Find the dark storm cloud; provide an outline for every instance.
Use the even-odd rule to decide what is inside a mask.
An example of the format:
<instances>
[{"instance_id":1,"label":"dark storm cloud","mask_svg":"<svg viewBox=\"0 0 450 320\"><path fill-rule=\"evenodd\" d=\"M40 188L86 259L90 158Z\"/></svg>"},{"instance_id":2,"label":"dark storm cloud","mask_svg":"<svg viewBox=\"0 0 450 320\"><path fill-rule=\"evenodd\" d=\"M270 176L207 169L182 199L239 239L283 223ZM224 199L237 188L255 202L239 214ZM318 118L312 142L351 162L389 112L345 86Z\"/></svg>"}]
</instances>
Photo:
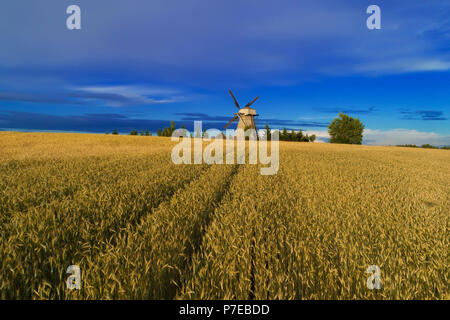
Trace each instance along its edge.
<instances>
[{"instance_id":1,"label":"dark storm cloud","mask_svg":"<svg viewBox=\"0 0 450 320\"><path fill-rule=\"evenodd\" d=\"M158 99L152 98L144 94L129 94L126 92L114 92L115 87L103 89L111 92L92 92L80 90L66 90L66 92L42 93L10 92L0 92L0 101L17 102L24 102L40 104L51 104L74 105L92 105L96 104L112 106L129 106L146 104L147 105L161 103L175 102L176 98L160 98ZM115 90L124 90L124 88L119 88Z\"/></svg>"},{"instance_id":2,"label":"dark storm cloud","mask_svg":"<svg viewBox=\"0 0 450 320\"><path fill-rule=\"evenodd\" d=\"M272 118L256 118L256 125L261 128L267 124L274 128L282 128L287 127L288 129L292 128L307 127L327 127L328 123L323 122L305 121L299 121L282 119ZM185 116L180 119L183 121L194 121L199 120L204 121L212 124L216 122L220 129L233 118L230 116L213 116L202 113L176 113L176 115L181 115Z\"/></svg>"},{"instance_id":3,"label":"dark storm cloud","mask_svg":"<svg viewBox=\"0 0 450 320\"><path fill-rule=\"evenodd\" d=\"M226 121L225 123L231 120L232 116L215 116L209 115L202 113L174 113L177 115L182 115L181 120L188 121L193 121L200 120L205 121L222 122Z\"/></svg>"},{"instance_id":4,"label":"dark storm cloud","mask_svg":"<svg viewBox=\"0 0 450 320\"><path fill-rule=\"evenodd\" d=\"M448 118L444 116L444 115L443 111L422 110L416 111L402 110L404 111L400 111L403 120L414 120L431 121L448 120Z\"/></svg>"},{"instance_id":5,"label":"dark storm cloud","mask_svg":"<svg viewBox=\"0 0 450 320\"><path fill-rule=\"evenodd\" d=\"M0 101L19 102L25 102L43 104L81 104L76 101L72 101L59 96L42 94L37 94L17 92L0 92Z\"/></svg>"},{"instance_id":6,"label":"dark storm cloud","mask_svg":"<svg viewBox=\"0 0 450 320\"><path fill-rule=\"evenodd\" d=\"M371 114L375 112L376 112L376 108L372 106L373 107L371 107L367 109L349 108L343 107L345 108L323 108L316 110L323 113L330 113L337 114L341 112L351 114Z\"/></svg>"},{"instance_id":7,"label":"dark storm cloud","mask_svg":"<svg viewBox=\"0 0 450 320\"><path fill-rule=\"evenodd\" d=\"M170 125L170 120L160 120L131 118L126 115L113 113L105 114L56 115L28 112L21 112L9 110L0 111L0 125L4 128L15 129L48 130L73 131L86 132L110 132L115 129L121 132L128 132L135 129L142 130L148 129L154 132ZM327 127L325 123L295 121L291 120L275 119L259 119L257 122L258 128L264 127L266 123L273 128L280 128L295 129L301 127ZM206 129L214 128L221 129L231 119L227 116L225 120L221 121L222 117L211 117L202 118L196 118L195 120L202 120L202 126ZM194 120L189 120L182 119L175 121L177 128L183 125L189 130L193 130Z\"/></svg>"},{"instance_id":8,"label":"dark storm cloud","mask_svg":"<svg viewBox=\"0 0 450 320\"><path fill-rule=\"evenodd\" d=\"M399 73L432 70L449 70L450 66L446 52L442 52L442 48L448 46L449 22L441 16L450 6L449 1L431 0L424 2L394 0L382 3L382 30L372 34L365 26L367 4L354 1L314 0L284 0L282 4L275 0L251 1L236 0L220 1L130 0L126 1L78 0L82 15L82 30L68 31L65 26L66 8L74 1L62 0L42 0L38 1L2 1L0 5L0 29L9 31L0 33L0 67L8 68L11 73L25 69L36 74L63 74L65 79L78 82L88 77L97 81L113 76L129 78L130 73L141 79L161 79L212 85L231 82L245 84L250 78L253 82L269 84L278 81L297 81L312 74Z\"/></svg>"},{"instance_id":9,"label":"dark storm cloud","mask_svg":"<svg viewBox=\"0 0 450 320\"><path fill-rule=\"evenodd\" d=\"M449 43L449 0L412 1L396 0L380 0L382 15L382 30L368 30L365 23L367 18L366 9L370 3L354 0L235 0L223 1L135 0L121 1L99 0L22 0L18 1L0 1L0 60L0 108L32 111L28 114L10 114L0 120L4 128L6 122L17 127L29 128L54 129L64 130L107 131L115 128L160 127L169 125L163 118L152 123L135 113L140 111L147 116L169 118L174 112L185 111L177 116L188 126L193 120L202 119L205 126L219 127L232 119L218 108L226 104L218 93L228 88L254 93L267 90L273 101L284 98L278 114L270 113L280 119L258 119L258 125L267 123L272 127L326 127L327 123L290 120L307 111L311 119L322 119L321 115L342 112L375 118L390 110L357 107L363 96L339 88L336 82L346 78L362 85L356 89L369 94L368 79L392 80L391 75L404 85L387 89L382 84L375 105L382 99L407 105L411 101L402 101L404 88L418 94L424 87L436 86L441 105L446 104L445 86L450 68ZM320 91L313 90L303 105L307 106L313 94L317 93L316 107L342 105L351 107L321 110L298 110L291 106L302 102L297 90L289 90L315 81ZM82 29L69 31L66 27L66 8L75 3L81 7ZM93 115L71 116L77 114L106 111L104 107L123 107L130 109L117 111L128 115L124 118L97 117L99 128L95 129ZM439 121L447 119L445 114L415 113L408 118L416 118L437 126ZM426 89L415 103L416 110L426 110L429 97ZM374 120L371 125L396 127L395 119ZM431 80L423 76L440 72L444 77L440 80ZM269 109L258 105L257 110L263 117ZM151 105L167 103L167 108ZM44 113L58 112L54 118ZM447 107L436 107L448 114ZM203 110L210 110L211 115L202 114ZM208 109L208 105L216 105L217 109ZM436 130L449 130L442 126Z\"/></svg>"},{"instance_id":10,"label":"dark storm cloud","mask_svg":"<svg viewBox=\"0 0 450 320\"><path fill-rule=\"evenodd\" d=\"M193 113L187 112L183 112L181 113L175 113L175 115L179 115L189 117L207 117L209 116L203 113Z\"/></svg>"},{"instance_id":11,"label":"dark storm cloud","mask_svg":"<svg viewBox=\"0 0 450 320\"><path fill-rule=\"evenodd\" d=\"M270 126L274 128L282 128L286 127L288 129L295 129L303 127L328 127L329 123L322 122L306 121L297 121L293 120L277 119L276 118L266 119L262 118L257 120L258 123L260 127L264 127L266 123Z\"/></svg>"},{"instance_id":12,"label":"dark storm cloud","mask_svg":"<svg viewBox=\"0 0 450 320\"><path fill-rule=\"evenodd\" d=\"M26 112L20 112L8 110L0 112L0 124L3 128L14 129L49 130L71 131L104 133L113 131L115 129L121 132L128 132L135 129L141 130L148 129L153 131L170 125L170 121L160 120L134 119L122 114L97 114L69 115L65 116Z\"/></svg>"}]
</instances>

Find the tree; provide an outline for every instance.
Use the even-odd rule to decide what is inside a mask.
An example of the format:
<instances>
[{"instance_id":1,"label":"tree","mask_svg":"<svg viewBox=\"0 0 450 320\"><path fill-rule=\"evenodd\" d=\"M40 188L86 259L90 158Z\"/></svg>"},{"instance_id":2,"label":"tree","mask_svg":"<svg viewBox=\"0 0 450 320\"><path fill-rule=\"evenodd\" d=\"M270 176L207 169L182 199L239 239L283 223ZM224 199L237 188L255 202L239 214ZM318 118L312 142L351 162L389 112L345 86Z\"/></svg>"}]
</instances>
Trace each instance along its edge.
<instances>
[{"instance_id":1,"label":"tree","mask_svg":"<svg viewBox=\"0 0 450 320\"><path fill-rule=\"evenodd\" d=\"M310 142L310 139L307 133L306 135L301 138L301 141L306 142Z\"/></svg>"},{"instance_id":2,"label":"tree","mask_svg":"<svg viewBox=\"0 0 450 320\"><path fill-rule=\"evenodd\" d=\"M402 145L397 145L397 147L407 147L414 148L418 148L418 146L414 144L406 144Z\"/></svg>"},{"instance_id":3,"label":"tree","mask_svg":"<svg viewBox=\"0 0 450 320\"><path fill-rule=\"evenodd\" d=\"M330 137L330 143L355 144L361 144L363 136L364 126L358 118L353 118L341 112L339 114L339 118L335 118L329 125L328 130Z\"/></svg>"},{"instance_id":4,"label":"tree","mask_svg":"<svg viewBox=\"0 0 450 320\"><path fill-rule=\"evenodd\" d=\"M148 129L146 129L145 132L145 136L150 136L151 135Z\"/></svg>"},{"instance_id":5,"label":"tree","mask_svg":"<svg viewBox=\"0 0 450 320\"><path fill-rule=\"evenodd\" d=\"M184 124L182 124L181 129L183 131L181 131L183 135L187 136L188 134L188 132Z\"/></svg>"},{"instance_id":6,"label":"tree","mask_svg":"<svg viewBox=\"0 0 450 320\"><path fill-rule=\"evenodd\" d=\"M309 139L310 142L314 142L316 139L316 135L314 134L310 136Z\"/></svg>"},{"instance_id":7,"label":"tree","mask_svg":"<svg viewBox=\"0 0 450 320\"><path fill-rule=\"evenodd\" d=\"M271 140L271 131L268 124L266 124L264 131L266 139L267 140Z\"/></svg>"},{"instance_id":8,"label":"tree","mask_svg":"<svg viewBox=\"0 0 450 320\"><path fill-rule=\"evenodd\" d=\"M168 136L172 136L172 135L175 130L175 122L173 121L170 122L171 125L169 130L168 131Z\"/></svg>"},{"instance_id":9,"label":"tree","mask_svg":"<svg viewBox=\"0 0 450 320\"><path fill-rule=\"evenodd\" d=\"M116 129L114 129L112 133L114 135L118 135L118 133Z\"/></svg>"},{"instance_id":10,"label":"tree","mask_svg":"<svg viewBox=\"0 0 450 320\"><path fill-rule=\"evenodd\" d=\"M158 129L157 132L157 136L162 136L162 133L161 129Z\"/></svg>"},{"instance_id":11,"label":"tree","mask_svg":"<svg viewBox=\"0 0 450 320\"><path fill-rule=\"evenodd\" d=\"M290 133L289 132L289 136L288 140L291 141L296 141L297 135L295 131L295 130L292 129Z\"/></svg>"},{"instance_id":12,"label":"tree","mask_svg":"<svg viewBox=\"0 0 450 320\"><path fill-rule=\"evenodd\" d=\"M196 130L195 133L195 138L201 138L202 136L202 134L199 128L194 129Z\"/></svg>"},{"instance_id":13,"label":"tree","mask_svg":"<svg viewBox=\"0 0 450 320\"><path fill-rule=\"evenodd\" d=\"M288 138L288 133L286 128L284 128L282 132L280 134L280 140L287 140Z\"/></svg>"},{"instance_id":14,"label":"tree","mask_svg":"<svg viewBox=\"0 0 450 320\"><path fill-rule=\"evenodd\" d=\"M437 149L439 148L430 144L424 144L420 147L422 148Z\"/></svg>"},{"instance_id":15,"label":"tree","mask_svg":"<svg viewBox=\"0 0 450 320\"><path fill-rule=\"evenodd\" d=\"M132 130L130 133L130 135L138 135L138 131L136 130Z\"/></svg>"}]
</instances>

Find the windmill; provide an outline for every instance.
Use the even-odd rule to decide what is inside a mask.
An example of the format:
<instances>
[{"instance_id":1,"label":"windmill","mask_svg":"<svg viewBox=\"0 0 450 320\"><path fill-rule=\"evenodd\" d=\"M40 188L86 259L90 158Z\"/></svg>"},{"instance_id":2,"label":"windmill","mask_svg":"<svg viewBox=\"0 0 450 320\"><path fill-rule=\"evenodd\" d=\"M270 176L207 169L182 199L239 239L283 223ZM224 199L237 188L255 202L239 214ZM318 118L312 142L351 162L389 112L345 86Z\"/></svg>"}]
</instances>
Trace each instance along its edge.
<instances>
[{"instance_id":1,"label":"windmill","mask_svg":"<svg viewBox=\"0 0 450 320\"><path fill-rule=\"evenodd\" d=\"M230 89L230 91L229 92L234 101L234 103L239 110L237 113L234 113L235 116L225 125L224 129L226 128L232 123L238 119L239 119L238 126L237 124L237 129L241 129L244 131L249 128L252 129L256 130L255 119L255 117L259 115L257 113L256 115L256 110L249 107L259 98L258 96L253 100L247 104L244 108L241 109L236 99Z\"/></svg>"}]
</instances>

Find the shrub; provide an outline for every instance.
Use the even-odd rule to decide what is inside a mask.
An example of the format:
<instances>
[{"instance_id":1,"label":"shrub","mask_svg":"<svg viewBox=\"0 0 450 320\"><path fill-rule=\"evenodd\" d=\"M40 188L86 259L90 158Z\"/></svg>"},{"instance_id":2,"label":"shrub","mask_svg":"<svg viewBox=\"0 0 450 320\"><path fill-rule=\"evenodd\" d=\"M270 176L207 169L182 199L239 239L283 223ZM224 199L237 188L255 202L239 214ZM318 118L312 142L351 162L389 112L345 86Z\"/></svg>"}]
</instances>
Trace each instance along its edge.
<instances>
[{"instance_id":1,"label":"shrub","mask_svg":"<svg viewBox=\"0 0 450 320\"><path fill-rule=\"evenodd\" d=\"M341 112L339 115L339 118L334 119L329 126L330 143L353 144L361 144L362 142L364 126L358 118L353 118Z\"/></svg>"}]
</instances>

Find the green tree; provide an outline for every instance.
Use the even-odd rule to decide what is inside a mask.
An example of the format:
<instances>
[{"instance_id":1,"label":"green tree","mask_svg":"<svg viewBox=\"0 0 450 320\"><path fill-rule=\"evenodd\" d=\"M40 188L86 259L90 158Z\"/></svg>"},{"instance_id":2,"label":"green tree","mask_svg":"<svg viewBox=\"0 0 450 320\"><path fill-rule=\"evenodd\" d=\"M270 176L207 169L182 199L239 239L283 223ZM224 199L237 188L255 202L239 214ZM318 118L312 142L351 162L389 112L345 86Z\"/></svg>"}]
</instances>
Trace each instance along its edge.
<instances>
[{"instance_id":1,"label":"green tree","mask_svg":"<svg viewBox=\"0 0 450 320\"><path fill-rule=\"evenodd\" d=\"M264 131L266 138L266 140L271 140L271 131L268 124L267 123L264 129Z\"/></svg>"},{"instance_id":2,"label":"green tree","mask_svg":"<svg viewBox=\"0 0 450 320\"><path fill-rule=\"evenodd\" d=\"M196 128L195 134L195 138L201 138L202 136L202 134L200 130L198 129L200 128Z\"/></svg>"},{"instance_id":3,"label":"green tree","mask_svg":"<svg viewBox=\"0 0 450 320\"><path fill-rule=\"evenodd\" d=\"M288 139L288 133L286 128L284 128L282 132L280 134L280 139L278 139L283 141Z\"/></svg>"},{"instance_id":4,"label":"green tree","mask_svg":"<svg viewBox=\"0 0 450 320\"><path fill-rule=\"evenodd\" d=\"M172 121L170 123L170 128L168 130L168 136L172 136L172 135L175 130L175 123L176 122Z\"/></svg>"},{"instance_id":5,"label":"green tree","mask_svg":"<svg viewBox=\"0 0 450 320\"><path fill-rule=\"evenodd\" d=\"M188 132L184 124L182 124L181 128L183 135L187 136L188 134Z\"/></svg>"},{"instance_id":6,"label":"green tree","mask_svg":"<svg viewBox=\"0 0 450 320\"><path fill-rule=\"evenodd\" d=\"M407 147L414 148L418 148L418 146L413 144L406 144L402 145L397 145L397 147Z\"/></svg>"},{"instance_id":7,"label":"green tree","mask_svg":"<svg viewBox=\"0 0 450 320\"><path fill-rule=\"evenodd\" d=\"M422 148L437 149L439 148L430 144L424 144L420 147Z\"/></svg>"},{"instance_id":8,"label":"green tree","mask_svg":"<svg viewBox=\"0 0 450 320\"><path fill-rule=\"evenodd\" d=\"M314 134L310 136L309 139L310 142L314 142L316 139L316 135Z\"/></svg>"},{"instance_id":9,"label":"green tree","mask_svg":"<svg viewBox=\"0 0 450 320\"><path fill-rule=\"evenodd\" d=\"M162 136L162 131L163 130L159 129L157 131L157 136Z\"/></svg>"},{"instance_id":10,"label":"green tree","mask_svg":"<svg viewBox=\"0 0 450 320\"><path fill-rule=\"evenodd\" d=\"M116 129L114 129L112 133L114 135L118 135L118 133Z\"/></svg>"},{"instance_id":11,"label":"green tree","mask_svg":"<svg viewBox=\"0 0 450 320\"><path fill-rule=\"evenodd\" d=\"M289 134L289 141L296 141L297 134L296 133L293 129L292 129L290 133Z\"/></svg>"},{"instance_id":12,"label":"green tree","mask_svg":"<svg viewBox=\"0 0 450 320\"><path fill-rule=\"evenodd\" d=\"M301 139L301 141L306 142L310 142L310 139L307 133L306 135L304 135Z\"/></svg>"},{"instance_id":13,"label":"green tree","mask_svg":"<svg viewBox=\"0 0 450 320\"><path fill-rule=\"evenodd\" d=\"M336 118L329 124L328 130L330 137L330 143L355 144L361 144L363 136L364 126L358 118L353 118L341 112L338 118Z\"/></svg>"},{"instance_id":14,"label":"green tree","mask_svg":"<svg viewBox=\"0 0 450 320\"><path fill-rule=\"evenodd\" d=\"M145 136L150 136L151 135L148 129L146 129L145 132Z\"/></svg>"}]
</instances>

